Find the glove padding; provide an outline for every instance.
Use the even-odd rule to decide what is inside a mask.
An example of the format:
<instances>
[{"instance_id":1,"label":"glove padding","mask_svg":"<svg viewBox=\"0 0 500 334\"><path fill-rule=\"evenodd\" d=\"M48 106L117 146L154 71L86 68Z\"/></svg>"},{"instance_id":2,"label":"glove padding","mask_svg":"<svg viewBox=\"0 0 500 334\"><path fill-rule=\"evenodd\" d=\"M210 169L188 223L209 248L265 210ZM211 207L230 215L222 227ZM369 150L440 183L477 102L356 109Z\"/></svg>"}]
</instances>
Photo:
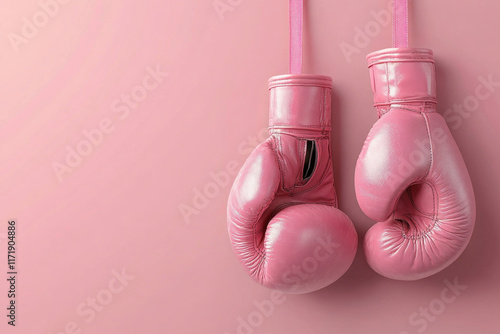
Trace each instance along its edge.
<instances>
[{"instance_id":1,"label":"glove padding","mask_svg":"<svg viewBox=\"0 0 500 334\"><path fill-rule=\"evenodd\" d=\"M377 222L366 234L364 246L368 263L376 271L386 277L403 280L415 280L437 273L455 261L464 250L472 235L476 211L473 189L464 161L443 117L436 112L436 96L435 73L432 51L406 48L384 50L370 54L368 59L376 107L380 118L371 129L357 161L355 176L355 189L359 205L366 215Z\"/></svg>"},{"instance_id":2,"label":"glove padding","mask_svg":"<svg viewBox=\"0 0 500 334\"><path fill-rule=\"evenodd\" d=\"M270 92L270 137L253 151L237 175L229 196L227 213L228 230L232 246L238 258L251 277L266 287L292 293L304 293L320 289L334 282L348 269L354 258L357 247L357 235L351 220L337 208L337 201L334 185L330 145L331 121L331 81L329 77L305 75L285 75L271 78L269 82Z\"/></svg>"}]
</instances>

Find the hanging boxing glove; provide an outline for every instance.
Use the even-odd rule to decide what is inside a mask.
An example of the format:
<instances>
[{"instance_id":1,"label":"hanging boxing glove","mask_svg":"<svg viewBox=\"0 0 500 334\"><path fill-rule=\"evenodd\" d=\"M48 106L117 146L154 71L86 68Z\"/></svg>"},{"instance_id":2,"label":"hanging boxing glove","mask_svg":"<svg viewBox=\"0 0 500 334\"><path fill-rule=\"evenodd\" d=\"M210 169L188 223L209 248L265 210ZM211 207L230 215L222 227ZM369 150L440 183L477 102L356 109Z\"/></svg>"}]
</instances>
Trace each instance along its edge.
<instances>
[{"instance_id":1,"label":"hanging boxing glove","mask_svg":"<svg viewBox=\"0 0 500 334\"><path fill-rule=\"evenodd\" d=\"M395 0L395 45L400 47L375 52L367 56L375 105L379 118L369 133L358 159L355 174L355 187L358 203L366 215L377 222L365 235L364 248L369 265L380 274L393 279L412 280L423 278L438 272L455 261L464 250L470 240L475 222L476 209L472 185L464 161L443 117L436 110L435 68L432 50L407 48L407 30L405 19L407 12L406 1Z\"/></svg>"},{"instance_id":2,"label":"hanging boxing glove","mask_svg":"<svg viewBox=\"0 0 500 334\"><path fill-rule=\"evenodd\" d=\"M290 75L272 77L269 81L270 99L269 129L271 136L256 148L244 164L236 178L229 195L227 211L228 230L232 246L239 260L250 276L264 286L290 293L305 293L323 288L338 279L351 265L357 249L357 235L351 220L337 208L337 198L335 192L330 144L331 136L331 97L332 79L326 76L301 74L302 60L302 28L303 6L302 0L290 0Z\"/></svg>"},{"instance_id":3,"label":"hanging boxing glove","mask_svg":"<svg viewBox=\"0 0 500 334\"><path fill-rule=\"evenodd\" d=\"M271 136L254 150L241 169L230 192L227 211L229 236L236 255L251 277L266 287L293 293L305 293L325 287L339 278L351 265L357 249L357 235L351 220L338 209L334 183L330 145L331 135L331 77L298 74L273 77L269 80L270 96L270 107L269 126Z\"/></svg>"}]
</instances>

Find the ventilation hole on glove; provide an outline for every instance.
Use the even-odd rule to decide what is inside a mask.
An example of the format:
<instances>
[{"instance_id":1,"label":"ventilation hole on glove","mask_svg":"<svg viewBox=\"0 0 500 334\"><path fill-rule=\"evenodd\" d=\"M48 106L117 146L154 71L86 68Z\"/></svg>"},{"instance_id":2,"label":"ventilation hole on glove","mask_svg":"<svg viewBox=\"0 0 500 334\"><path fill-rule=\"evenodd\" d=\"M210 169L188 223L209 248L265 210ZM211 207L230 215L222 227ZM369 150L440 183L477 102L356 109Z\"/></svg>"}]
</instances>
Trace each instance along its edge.
<instances>
[{"instance_id":1,"label":"ventilation hole on glove","mask_svg":"<svg viewBox=\"0 0 500 334\"><path fill-rule=\"evenodd\" d=\"M306 142L306 149L303 170L303 179L307 179L311 177L314 171L316 164L317 158L316 145L314 141L308 140Z\"/></svg>"}]
</instances>

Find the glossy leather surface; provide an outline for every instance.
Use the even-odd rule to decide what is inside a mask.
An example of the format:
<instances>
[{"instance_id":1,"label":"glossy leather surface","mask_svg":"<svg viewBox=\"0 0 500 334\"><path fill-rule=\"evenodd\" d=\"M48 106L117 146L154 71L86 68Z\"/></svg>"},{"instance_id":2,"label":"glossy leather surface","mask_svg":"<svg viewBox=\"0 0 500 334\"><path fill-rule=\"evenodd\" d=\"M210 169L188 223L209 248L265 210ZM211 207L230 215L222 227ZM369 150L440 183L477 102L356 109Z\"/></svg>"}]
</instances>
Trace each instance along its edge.
<instances>
[{"instance_id":1,"label":"glossy leather surface","mask_svg":"<svg viewBox=\"0 0 500 334\"><path fill-rule=\"evenodd\" d=\"M405 48L401 49L388 49L369 54L368 59L375 106L380 117L370 131L357 161L355 176L355 186L358 203L366 215L377 222L366 234L364 246L369 266L382 275L394 279L413 280L429 276L440 271L455 261L464 250L470 240L475 222L476 207L472 185L464 161L443 117L436 110L436 91L434 61L430 50Z\"/></svg>"},{"instance_id":2,"label":"glossy leather surface","mask_svg":"<svg viewBox=\"0 0 500 334\"><path fill-rule=\"evenodd\" d=\"M330 145L331 131L331 77L298 74L273 77L269 80L270 96L270 114L269 121L270 137L256 148L244 164L236 178L229 196L227 214L228 230L232 246L240 262L252 278L267 287L291 293L305 293L325 287L339 278L350 266L355 256L357 245L357 235L351 220L338 209L334 183ZM304 178L304 169L307 164L308 141L316 144L316 161L311 176Z\"/></svg>"}]
</instances>

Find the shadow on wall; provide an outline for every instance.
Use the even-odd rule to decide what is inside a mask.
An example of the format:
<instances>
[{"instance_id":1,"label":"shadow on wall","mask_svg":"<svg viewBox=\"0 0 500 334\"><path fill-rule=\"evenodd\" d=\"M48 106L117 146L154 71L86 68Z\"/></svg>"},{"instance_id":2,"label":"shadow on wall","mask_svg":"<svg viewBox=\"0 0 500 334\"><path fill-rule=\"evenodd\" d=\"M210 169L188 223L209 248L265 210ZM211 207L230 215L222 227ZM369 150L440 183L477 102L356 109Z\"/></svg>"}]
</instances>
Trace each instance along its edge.
<instances>
[{"instance_id":1,"label":"shadow on wall","mask_svg":"<svg viewBox=\"0 0 500 334\"><path fill-rule=\"evenodd\" d=\"M484 284L483 289L488 289L485 278L494 276L499 270L498 266L500 254L497 237L500 233L500 226L497 222L498 218L497 202L500 183L500 176L497 171L500 163L500 156L491 156L492 152L498 151L493 144L499 141L498 124L489 122L487 118L489 108L496 100L493 95L500 93L500 84L490 80L500 79L500 76L487 73L479 74L476 87L466 96L460 96L453 91L457 88L450 74L456 72L456 68L448 67L446 61L441 61L436 57L436 67L438 102L438 111L446 120L465 161L473 185L476 201L477 211L475 228L470 243L458 260L444 271L451 273L447 276L459 276L471 284ZM477 125L488 125L493 129L483 129ZM465 70L465 74L474 72Z\"/></svg>"}]
</instances>

